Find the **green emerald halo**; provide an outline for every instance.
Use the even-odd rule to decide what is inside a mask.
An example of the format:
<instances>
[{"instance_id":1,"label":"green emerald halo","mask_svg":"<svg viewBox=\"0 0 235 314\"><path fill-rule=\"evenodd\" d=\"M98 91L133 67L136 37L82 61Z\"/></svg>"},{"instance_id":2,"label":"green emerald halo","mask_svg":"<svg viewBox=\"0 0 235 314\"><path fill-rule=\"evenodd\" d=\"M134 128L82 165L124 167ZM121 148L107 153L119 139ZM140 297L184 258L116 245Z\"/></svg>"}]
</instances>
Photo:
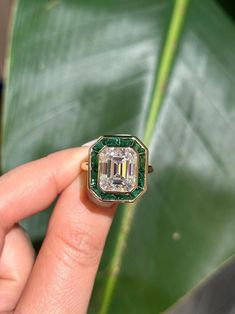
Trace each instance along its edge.
<instances>
[{"instance_id":1,"label":"green emerald halo","mask_svg":"<svg viewBox=\"0 0 235 314\"><path fill-rule=\"evenodd\" d=\"M90 148L89 159L88 186L89 190L95 198L104 201L132 202L135 200L146 191L147 183L148 155L148 150L142 142L137 137L129 135L110 135L105 136L101 136L94 145ZM110 168L115 174L115 170L118 175L110 178L108 182L112 181L114 185L105 186L102 174L105 171L110 174ZM117 156L113 157L107 158L105 163L102 163L102 158L106 157L106 154L111 156L113 154ZM115 162L115 160L119 161L121 152L124 156L121 162ZM126 185L122 183L127 181ZM120 174L123 174L124 179Z\"/></svg>"}]
</instances>

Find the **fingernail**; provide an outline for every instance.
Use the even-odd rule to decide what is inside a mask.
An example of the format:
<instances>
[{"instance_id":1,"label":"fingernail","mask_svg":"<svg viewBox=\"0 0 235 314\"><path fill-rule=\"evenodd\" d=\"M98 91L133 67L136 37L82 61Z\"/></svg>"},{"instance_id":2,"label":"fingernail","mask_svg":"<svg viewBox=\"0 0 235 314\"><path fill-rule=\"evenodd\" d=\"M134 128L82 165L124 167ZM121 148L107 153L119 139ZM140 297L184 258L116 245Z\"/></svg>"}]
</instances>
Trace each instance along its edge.
<instances>
[{"instance_id":1,"label":"fingernail","mask_svg":"<svg viewBox=\"0 0 235 314\"><path fill-rule=\"evenodd\" d=\"M93 145L97 140L98 139L93 139L95 140L92 140L82 145L82 147L87 146L85 147L89 147Z\"/></svg>"}]
</instances>

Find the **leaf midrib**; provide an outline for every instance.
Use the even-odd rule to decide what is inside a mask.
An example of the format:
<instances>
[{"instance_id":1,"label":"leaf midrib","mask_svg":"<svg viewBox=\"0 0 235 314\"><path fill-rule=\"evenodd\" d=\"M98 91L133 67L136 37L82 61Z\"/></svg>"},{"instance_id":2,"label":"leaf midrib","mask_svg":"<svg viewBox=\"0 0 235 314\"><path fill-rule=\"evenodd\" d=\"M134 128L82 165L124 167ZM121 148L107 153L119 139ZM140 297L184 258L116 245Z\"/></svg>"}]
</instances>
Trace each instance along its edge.
<instances>
[{"instance_id":1,"label":"leaf midrib","mask_svg":"<svg viewBox=\"0 0 235 314\"><path fill-rule=\"evenodd\" d=\"M144 143L149 146L159 114L167 89L167 85L170 75L178 44L181 37L182 27L184 20L187 7L190 0L175 0L175 3L166 38L159 65L154 87L152 99L149 105L149 111L146 123L146 126L144 134ZM127 204L123 206L123 213L121 219L120 230L115 244L114 253L111 260L109 268L109 273L104 290L103 299L99 313L102 314L107 314L109 310L120 270L128 236L131 228L136 209L136 204L134 205Z\"/></svg>"}]
</instances>

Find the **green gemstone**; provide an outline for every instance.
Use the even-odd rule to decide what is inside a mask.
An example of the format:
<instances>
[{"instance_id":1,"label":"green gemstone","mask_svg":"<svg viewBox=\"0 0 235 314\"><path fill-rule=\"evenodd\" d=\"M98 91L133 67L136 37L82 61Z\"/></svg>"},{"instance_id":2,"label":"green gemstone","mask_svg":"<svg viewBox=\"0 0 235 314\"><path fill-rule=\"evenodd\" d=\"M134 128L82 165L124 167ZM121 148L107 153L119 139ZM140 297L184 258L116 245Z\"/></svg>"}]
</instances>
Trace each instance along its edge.
<instances>
[{"instance_id":1,"label":"green gemstone","mask_svg":"<svg viewBox=\"0 0 235 314\"><path fill-rule=\"evenodd\" d=\"M91 178L90 184L92 185L90 186L96 187L97 183L97 182L96 178L92 177L94 178Z\"/></svg>"},{"instance_id":2,"label":"green gemstone","mask_svg":"<svg viewBox=\"0 0 235 314\"><path fill-rule=\"evenodd\" d=\"M98 156L97 155L93 153L91 157L91 163L92 171L93 171L97 172L98 170Z\"/></svg>"},{"instance_id":3,"label":"green gemstone","mask_svg":"<svg viewBox=\"0 0 235 314\"><path fill-rule=\"evenodd\" d=\"M120 141L120 146L123 147L132 147L134 143L134 140L129 138L121 138Z\"/></svg>"},{"instance_id":4,"label":"green gemstone","mask_svg":"<svg viewBox=\"0 0 235 314\"><path fill-rule=\"evenodd\" d=\"M144 187L145 183L145 174L141 172L139 172L138 181L138 186L142 188Z\"/></svg>"},{"instance_id":5,"label":"green gemstone","mask_svg":"<svg viewBox=\"0 0 235 314\"><path fill-rule=\"evenodd\" d=\"M92 148L92 150L93 150L98 153L104 146L103 140L102 139L96 143Z\"/></svg>"},{"instance_id":6,"label":"green gemstone","mask_svg":"<svg viewBox=\"0 0 235 314\"><path fill-rule=\"evenodd\" d=\"M145 149L137 142L135 142L133 146L134 149L140 154L145 154Z\"/></svg>"},{"instance_id":7,"label":"green gemstone","mask_svg":"<svg viewBox=\"0 0 235 314\"><path fill-rule=\"evenodd\" d=\"M115 200L116 198L115 199L115 194L109 193L102 193L103 195L102 199L103 198L105 200Z\"/></svg>"},{"instance_id":8,"label":"green gemstone","mask_svg":"<svg viewBox=\"0 0 235 314\"><path fill-rule=\"evenodd\" d=\"M92 172L91 177L92 179L97 180L98 176L98 172Z\"/></svg>"},{"instance_id":9,"label":"green gemstone","mask_svg":"<svg viewBox=\"0 0 235 314\"><path fill-rule=\"evenodd\" d=\"M144 172L145 170L145 161L146 163L145 155L140 155L139 158L139 167L142 171L142 168Z\"/></svg>"},{"instance_id":10,"label":"green gemstone","mask_svg":"<svg viewBox=\"0 0 235 314\"><path fill-rule=\"evenodd\" d=\"M117 138L113 137L111 138L107 138L104 140L104 144L110 147L119 147L120 145L120 138Z\"/></svg>"},{"instance_id":11,"label":"green gemstone","mask_svg":"<svg viewBox=\"0 0 235 314\"><path fill-rule=\"evenodd\" d=\"M142 188L138 188L133 191L132 192L130 197L132 198L130 199L134 199L144 190Z\"/></svg>"}]
</instances>

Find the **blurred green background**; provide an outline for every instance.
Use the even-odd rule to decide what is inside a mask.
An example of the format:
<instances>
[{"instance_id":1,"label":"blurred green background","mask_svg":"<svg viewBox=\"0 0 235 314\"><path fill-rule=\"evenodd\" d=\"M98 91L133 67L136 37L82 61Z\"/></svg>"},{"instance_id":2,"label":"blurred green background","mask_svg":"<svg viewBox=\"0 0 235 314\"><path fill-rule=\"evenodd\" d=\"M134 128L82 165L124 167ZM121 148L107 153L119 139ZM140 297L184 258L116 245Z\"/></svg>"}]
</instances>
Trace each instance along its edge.
<instances>
[{"instance_id":1,"label":"blurred green background","mask_svg":"<svg viewBox=\"0 0 235 314\"><path fill-rule=\"evenodd\" d=\"M228 1L196 0L94 0L88 1L66 0L19 0L14 3L11 16L8 53L5 58L4 95L2 121L1 166L2 172L60 149L80 145L103 134L128 133L139 136L150 148L150 158L155 170L149 181L149 191L138 204L131 207L121 206L111 231L97 278L89 313L160 313L168 309L196 286L201 285L225 263L231 260L235 251L234 231L235 227L235 107L235 41L234 4ZM44 236L51 209L23 222L38 249ZM199 310L191 301L190 309L182 305L174 310L187 313L231 313L232 303L225 311L219 307ZM119 272L115 273L113 286L109 284L113 279L113 269L120 264ZM121 237L123 246L122 251L116 251Z\"/></svg>"}]
</instances>

